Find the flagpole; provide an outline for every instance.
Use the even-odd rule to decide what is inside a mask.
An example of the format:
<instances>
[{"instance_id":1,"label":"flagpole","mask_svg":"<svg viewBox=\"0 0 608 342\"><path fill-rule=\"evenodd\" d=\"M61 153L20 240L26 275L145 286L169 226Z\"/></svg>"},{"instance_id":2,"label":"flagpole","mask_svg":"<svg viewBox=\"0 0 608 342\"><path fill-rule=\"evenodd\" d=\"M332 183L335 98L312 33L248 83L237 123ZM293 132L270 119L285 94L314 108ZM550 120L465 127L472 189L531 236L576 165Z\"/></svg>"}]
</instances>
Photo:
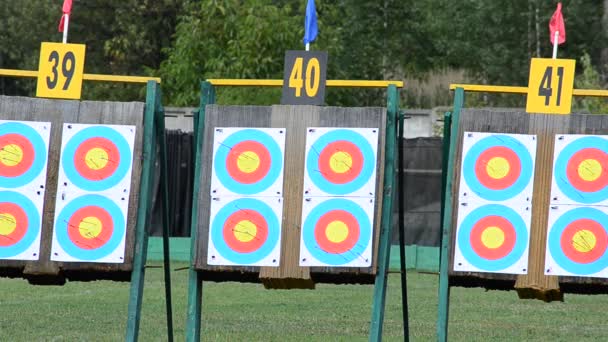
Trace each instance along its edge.
<instances>
[{"instance_id":1,"label":"flagpole","mask_svg":"<svg viewBox=\"0 0 608 342\"><path fill-rule=\"evenodd\" d=\"M309 51L310 47L310 43L306 43L305 50L308 51Z\"/></svg>"},{"instance_id":2,"label":"flagpole","mask_svg":"<svg viewBox=\"0 0 608 342\"><path fill-rule=\"evenodd\" d=\"M68 35L69 17L70 17L69 14L64 14L63 33L63 43L66 44L67 42Z\"/></svg>"},{"instance_id":3,"label":"flagpole","mask_svg":"<svg viewBox=\"0 0 608 342\"><path fill-rule=\"evenodd\" d=\"M552 58L555 59L557 58L557 52L559 40L559 31L555 31L553 43L553 54Z\"/></svg>"}]
</instances>

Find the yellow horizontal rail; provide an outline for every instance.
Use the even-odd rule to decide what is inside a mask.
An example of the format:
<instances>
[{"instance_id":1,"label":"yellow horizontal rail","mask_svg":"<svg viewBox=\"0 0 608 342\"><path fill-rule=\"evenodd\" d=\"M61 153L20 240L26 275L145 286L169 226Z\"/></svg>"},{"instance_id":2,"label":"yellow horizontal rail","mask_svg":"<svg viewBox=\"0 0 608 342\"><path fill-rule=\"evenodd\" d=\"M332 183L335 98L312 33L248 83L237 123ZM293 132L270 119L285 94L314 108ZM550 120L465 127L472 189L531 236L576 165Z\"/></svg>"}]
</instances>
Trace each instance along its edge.
<instances>
[{"instance_id":1,"label":"yellow horizontal rail","mask_svg":"<svg viewBox=\"0 0 608 342\"><path fill-rule=\"evenodd\" d=\"M213 86L249 86L272 87L283 87L283 80L277 79L207 79ZM379 88L384 88L390 85L394 85L399 88L404 88L404 82L400 81L388 81L380 80L382 81L354 80L326 80L326 86L331 87L356 87Z\"/></svg>"},{"instance_id":2,"label":"yellow horizontal rail","mask_svg":"<svg viewBox=\"0 0 608 342\"><path fill-rule=\"evenodd\" d=\"M92 81L118 82L129 83L146 83L151 80L161 83L161 78L155 77L127 76L106 75L98 74L83 74L83 80ZM7 69L0 69L0 76L21 77L31 77L35 78L38 77L38 71L23 70Z\"/></svg>"},{"instance_id":3,"label":"yellow horizontal rail","mask_svg":"<svg viewBox=\"0 0 608 342\"><path fill-rule=\"evenodd\" d=\"M462 88L466 91L475 92L501 93L522 94L528 94L528 87L508 86L475 85L469 84L450 84L450 90L454 90L457 88ZM575 89L574 88L573 92L573 96L601 97L608 97L608 90Z\"/></svg>"}]
</instances>

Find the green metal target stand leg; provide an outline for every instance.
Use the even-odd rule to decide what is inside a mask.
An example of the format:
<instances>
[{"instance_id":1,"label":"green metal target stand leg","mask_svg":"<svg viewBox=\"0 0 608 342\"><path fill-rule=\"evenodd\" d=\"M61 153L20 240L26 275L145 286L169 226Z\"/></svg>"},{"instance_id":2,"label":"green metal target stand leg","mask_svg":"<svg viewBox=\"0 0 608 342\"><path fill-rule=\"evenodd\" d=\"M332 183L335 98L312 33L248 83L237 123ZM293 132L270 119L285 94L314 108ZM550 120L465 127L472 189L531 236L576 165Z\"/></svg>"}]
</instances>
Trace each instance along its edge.
<instances>
[{"instance_id":1,"label":"green metal target stand leg","mask_svg":"<svg viewBox=\"0 0 608 342\"><path fill-rule=\"evenodd\" d=\"M449 303L449 263L451 252L450 240L453 214L453 200L452 195L455 155L457 147L460 114L464 103L464 88L456 88L455 95L453 112L446 114L444 120L444 130L443 149L444 153L443 162L443 177L442 184L443 188L441 217L442 227L442 231L440 255L440 273L438 294L439 298L437 328L437 340L441 342L447 341L448 337Z\"/></svg>"},{"instance_id":2,"label":"green metal target stand leg","mask_svg":"<svg viewBox=\"0 0 608 342\"><path fill-rule=\"evenodd\" d=\"M143 161L136 230L134 258L132 271L126 337L126 341L137 341L138 337L143 293L148 241L148 234L146 228L151 217L155 163L157 151L160 155L160 179L161 199L163 206L162 222L163 226L163 246L167 325L167 341L173 341L173 332L169 248L168 207L167 157L165 135L164 112L161 102L161 93L159 83L150 80L147 84L147 90L144 120L143 152L141 157Z\"/></svg>"},{"instance_id":3,"label":"green metal target stand leg","mask_svg":"<svg viewBox=\"0 0 608 342\"><path fill-rule=\"evenodd\" d=\"M383 196L378 253L378 268L375 281L369 340L379 342L382 338L382 331L386 300L387 280L390 257L390 242L392 223L392 208L394 195L395 163L397 140L397 121L399 113L399 99L397 87L393 85L388 85L385 151L385 163ZM191 230L191 263L189 273L189 282L186 333L186 341L192 342L199 341L201 336L202 300L202 290L203 286L201 275L194 267L196 255L196 249L198 218L197 211L193 210ZM202 134L204 130L205 112L206 105L215 103L215 91L213 85L205 80L201 85L201 92L200 105L194 120L195 134L195 151L201 151L203 144ZM200 177L195 177L193 193L193 198L198 198L200 185ZM201 157L200 153L195 152L195 170L201 170Z\"/></svg>"}]
</instances>

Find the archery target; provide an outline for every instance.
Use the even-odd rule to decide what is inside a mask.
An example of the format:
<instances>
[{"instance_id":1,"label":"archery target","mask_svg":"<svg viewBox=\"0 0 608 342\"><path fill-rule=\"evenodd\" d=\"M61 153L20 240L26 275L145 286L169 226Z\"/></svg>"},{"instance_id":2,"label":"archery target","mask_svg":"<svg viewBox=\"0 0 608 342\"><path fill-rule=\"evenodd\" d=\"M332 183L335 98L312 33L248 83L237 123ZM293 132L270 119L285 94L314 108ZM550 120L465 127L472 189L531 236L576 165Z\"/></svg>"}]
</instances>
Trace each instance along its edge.
<instances>
[{"instance_id":1,"label":"archery target","mask_svg":"<svg viewBox=\"0 0 608 342\"><path fill-rule=\"evenodd\" d=\"M608 204L608 139L601 136L579 135L556 135L555 141L551 204L597 204L604 205Z\"/></svg>"},{"instance_id":2,"label":"archery target","mask_svg":"<svg viewBox=\"0 0 608 342\"><path fill-rule=\"evenodd\" d=\"M548 233L545 263L545 274L550 275L579 276L608 278L608 255L607 251L608 243L608 210L604 207L596 207L555 205L550 208L549 217L549 229Z\"/></svg>"},{"instance_id":3,"label":"archery target","mask_svg":"<svg viewBox=\"0 0 608 342\"><path fill-rule=\"evenodd\" d=\"M46 122L10 121L0 120L0 259L23 260L39 260L41 223L46 183L49 141L51 124Z\"/></svg>"},{"instance_id":4,"label":"archery target","mask_svg":"<svg viewBox=\"0 0 608 342\"><path fill-rule=\"evenodd\" d=\"M31 199L20 193L12 191L0 191L0 259L25 260L39 260L40 233L41 227L42 199L43 195L34 195L41 198Z\"/></svg>"},{"instance_id":5,"label":"archery target","mask_svg":"<svg viewBox=\"0 0 608 342\"><path fill-rule=\"evenodd\" d=\"M46 172L48 157L49 140L51 124L46 122L6 121L0 120L0 188L11 189L26 187L32 190L37 189L36 191L43 188L46 182Z\"/></svg>"},{"instance_id":6,"label":"archery target","mask_svg":"<svg viewBox=\"0 0 608 342\"><path fill-rule=\"evenodd\" d=\"M63 127L62 146L59 173L59 188L74 191L73 187L89 192L116 191L116 189L130 189L135 133L136 127L125 125L94 125L65 123Z\"/></svg>"},{"instance_id":7,"label":"archery target","mask_svg":"<svg viewBox=\"0 0 608 342\"><path fill-rule=\"evenodd\" d=\"M300 244L300 266L353 267L370 267L372 260L373 213L374 205L374 198L354 197L350 198L336 197L329 198L325 197L306 197L303 202L302 229Z\"/></svg>"},{"instance_id":8,"label":"archery target","mask_svg":"<svg viewBox=\"0 0 608 342\"><path fill-rule=\"evenodd\" d=\"M283 189L283 175L286 128L223 128L219 127L214 130L213 160L211 186L211 196L217 197L230 196L281 196Z\"/></svg>"},{"instance_id":9,"label":"archery target","mask_svg":"<svg viewBox=\"0 0 608 342\"><path fill-rule=\"evenodd\" d=\"M507 205L483 202L479 203L463 202L459 206L457 231L454 258L454 271L523 274L527 273L531 207L527 206L520 210L516 209L517 205L513 202Z\"/></svg>"},{"instance_id":10,"label":"archery target","mask_svg":"<svg viewBox=\"0 0 608 342\"><path fill-rule=\"evenodd\" d=\"M69 194L57 199L51 255L51 260L57 261L78 262L123 263L124 259L126 231L126 206L127 198L117 201L104 195L87 193Z\"/></svg>"},{"instance_id":11,"label":"archery target","mask_svg":"<svg viewBox=\"0 0 608 342\"><path fill-rule=\"evenodd\" d=\"M304 196L332 196L371 197L375 196L378 135L379 130L375 128L313 128L307 128L304 189Z\"/></svg>"},{"instance_id":12,"label":"archery target","mask_svg":"<svg viewBox=\"0 0 608 342\"><path fill-rule=\"evenodd\" d=\"M461 174L459 196L462 200L468 201L472 198L478 198L483 200L496 202L514 199L523 200L532 198L534 166L536 150L536 135L530 135L465 132L463 141Z\"/></svg>"},{"instance_id":13,"label":"archery target","mask_svg":"<svg viewBox=\"0 0 608 342\"><path fill-rule=\"evenodd\" d=\"M236 198L223 197L219 198L212 198L211 205L211 219L208 242L207 261L208 265L251 266L279 266L280 257L282 206L282 198L258 197L260 198L244 197Z\"/></svg>"}]
</instances>

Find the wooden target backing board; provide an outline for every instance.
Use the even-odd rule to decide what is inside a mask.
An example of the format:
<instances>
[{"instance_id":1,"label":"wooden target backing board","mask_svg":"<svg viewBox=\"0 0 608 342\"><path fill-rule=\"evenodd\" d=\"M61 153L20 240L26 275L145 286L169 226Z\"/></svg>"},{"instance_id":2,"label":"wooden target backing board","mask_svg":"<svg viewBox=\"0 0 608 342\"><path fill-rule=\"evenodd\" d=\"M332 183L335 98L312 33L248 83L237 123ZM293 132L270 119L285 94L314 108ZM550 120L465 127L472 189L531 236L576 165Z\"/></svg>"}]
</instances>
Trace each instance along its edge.
<instances>
[{"instance_id":1,"label":"wooden target backing board","mask_svg":"<svg viewBox=\"0 0 608 342\"><path fill-rule=\"evenodd\" d=\"M203 280L254 282L262 281L269 286L282 287L281 280L297 279L311 282L309 286L314 286L313 282L373 283L377 262L376 258L382 198L381 195L384 159L384 141L386 121L386 109L377 107L351 108L307 106L288 106L278 105L269 107L251 106L229 106L207 105L205 115L205 130L202 141L202 154L201 171L196 173L200 180L200 192L195 202L198 218L198 239L196 243L195 269L202 271ZM331 267L299 267L300 231L302 212L306 134L307 127L368 127L379 128L378 155L376 173L377 180L375 204L373 209L374 229L372 259L372 267L363 268ZM279 267L215 266L207 264L207 252L210 218L210 196L213 147L212 138L216 127L262 127L282 128L286 129L285 144L285 162L283 178L283 206L280 263Z\"/></svg>"},{"instance_id":2,"label":"wooden target backing board","mask_svg":"<svg viewBox=\"0 0 608 342\"><path fill-rule=\"evenodd\" d=\"M53 100L19 97L0 96L0 120L20 120L46 122L51 122L51 131L42 225L42 231L39 261L0 260L0 275L21 276L26 278L30 275L54 277L64 276L72 280L85 279L101 279L130 280L134 253L134 242L142 163L140 158L142 151L144 103L136 102L123 103L119 102L108 102ZM71 262L67 263L51 261L51 248L55 202L58 184L58 169L60 157L62 129L64 123L100 124L109 125L131 125L137 128L134 142L133 161L127 220L124 263L91 263Z\"/></svg>"},{"instance_id":3,"label":"wooden target backing board","mask_svg":"<svg viewBox=\"0 0 608 342\"><path fill-rule=\"evenodd\" d=\"M515 282L515 288L522 289L534 287L544 289L559 289L559 283L569 283L568 291L576 292L583 284L597 284L608 285L607 279L560 276L548 276L544 274L546 243L551 202L552 173L553 169L555 136L561 134L587 134L604 135L608 134L608 115L573 114L569 115L529 114L521 110L495 109L463 109L461 113L455 158L452 193L453 203L453 212L450 243L451 251L449 266L450 285L468 285L475 284L486 287L502 287L506 285L511 288ZM528 264L527 275L468 272L454 272L454 255L458 217L458 198L462 164L462 149L464 132L476 132L536 135L537 141L534 176Z\"/></svg>"}]
</instances>

